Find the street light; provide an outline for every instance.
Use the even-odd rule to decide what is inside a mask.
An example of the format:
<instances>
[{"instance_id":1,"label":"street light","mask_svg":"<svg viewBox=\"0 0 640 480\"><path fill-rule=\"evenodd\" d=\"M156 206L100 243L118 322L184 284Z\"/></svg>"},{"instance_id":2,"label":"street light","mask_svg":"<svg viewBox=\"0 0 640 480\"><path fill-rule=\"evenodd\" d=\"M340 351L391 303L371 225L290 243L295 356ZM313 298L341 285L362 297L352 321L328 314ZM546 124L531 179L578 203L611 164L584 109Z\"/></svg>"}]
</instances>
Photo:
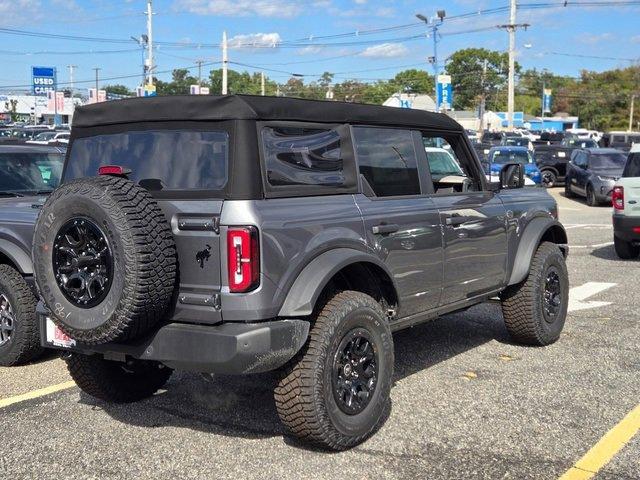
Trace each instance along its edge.
<instances>
[{"instance_id":1,"label":"street light","mask_svg":"<svg viewBox=\"0 0 640 480\"><path fill-rule=\"evenodd\" d=\"M423 15L418 13L416 17L427 25L428 29L430 29L433 40L433 57L429 57L429 62L432 63L434 71L434 99L436 108L436 112L440 112L440 107L438 95L438 83L439 69L437 52L438 34L438 29L442 24L446 15L445 10L438 10L435 17L430 19Z\"/></svg>"}]
</instances>

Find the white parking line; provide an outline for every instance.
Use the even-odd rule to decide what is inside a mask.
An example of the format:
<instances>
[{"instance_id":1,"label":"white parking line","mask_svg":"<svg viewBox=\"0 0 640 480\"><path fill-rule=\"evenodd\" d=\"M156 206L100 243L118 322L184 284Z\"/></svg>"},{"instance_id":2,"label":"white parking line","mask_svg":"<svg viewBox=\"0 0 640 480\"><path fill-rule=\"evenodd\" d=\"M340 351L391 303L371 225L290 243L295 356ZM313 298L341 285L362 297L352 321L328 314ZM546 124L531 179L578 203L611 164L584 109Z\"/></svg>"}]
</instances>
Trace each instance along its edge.
<instances>
[{"instance_id":1,"label":"white parking line","mask_svg":"<svg viewBox=\"0 0 640 480\"><path fill-rule=\"evenodd\" d=\"M572 249L579 248L599 248L609 246L614 244L614 242L606 242L606 243L590 245L570 245L571 250Z\"/></svg>"},{"instance_id":2,"label":"white parking line","mask_svg":"<svg viewBox=\"0 0 640 480\"><path fill-rule=\"evenodd\" d=\"M616 283L596 282L588 282L583 285L571 288L569 294L568 312L606 306L611 304L611 302L595 301L584 301L588 298L601 292L609 289L617 285Z\"/></svg>"},{"instance_id":3,"label":"white parking line","mask_svg":"<svg viewBox=\"0 0 640 480\"><path fill-rule=\"evenodd\" d=\"M567 229L585 228L586 229L612 229L614 225L610 224L563 224L566 230Z\"/></svg>"}]
</instances>

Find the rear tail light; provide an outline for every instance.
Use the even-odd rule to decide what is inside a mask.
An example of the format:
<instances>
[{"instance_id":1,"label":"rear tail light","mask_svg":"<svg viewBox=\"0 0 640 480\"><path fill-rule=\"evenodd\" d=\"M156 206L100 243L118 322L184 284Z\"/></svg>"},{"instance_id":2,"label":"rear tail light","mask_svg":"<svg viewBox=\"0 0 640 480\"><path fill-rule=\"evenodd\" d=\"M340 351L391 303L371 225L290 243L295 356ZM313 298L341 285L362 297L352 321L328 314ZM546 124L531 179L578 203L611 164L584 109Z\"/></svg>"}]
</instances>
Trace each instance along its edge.
<instances>
[{"instance_id":1,"label":"rear tail light","mask_svg":"<svg viewBox=\"0 0 640 480\"><path fill-rule=\"evenodd\" d=\"M125 177L131 174L131 170L127 168L117 165L103 165L98 168L98 175L103 176L118 176Z\"/></svg>"},{"instance_id":2,"label":"rear tail light","mask_svg":"<svg viewBox=\"0 0 640 480\"><path fill-rule=\"evenodd\" d=\"M624 188L621 186L617 186L613 188L612 197L612 205L615 210L624 210Z\"/></svg>"},{"instance_id":3,"label":"rear tail light","mask_svg":"<svg viewBox=\"0 0 640 480\"><path fill-rule=\"evenodd\" d=\"M227 248L228 278L229 288L231 292L238 293L250 291L259 285L260 265L260 257L258 236L258 232L256 228L251 226L245 227L229 227L227 234Z\"/></svg>"}]
</instances>

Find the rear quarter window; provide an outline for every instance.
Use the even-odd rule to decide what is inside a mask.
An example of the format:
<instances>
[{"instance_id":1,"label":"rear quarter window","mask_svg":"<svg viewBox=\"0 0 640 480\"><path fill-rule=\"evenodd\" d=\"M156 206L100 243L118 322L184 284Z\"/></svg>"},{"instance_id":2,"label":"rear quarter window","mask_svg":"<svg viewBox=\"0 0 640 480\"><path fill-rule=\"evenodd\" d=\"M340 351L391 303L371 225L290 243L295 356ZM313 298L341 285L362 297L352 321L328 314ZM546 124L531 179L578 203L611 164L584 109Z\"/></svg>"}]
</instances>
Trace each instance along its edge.
<instances>
[{"instance_id":1,"label":"rear quarter window","mask_svg":"<svg viewBox=\"0 0 640 480\"><path fill-rule=\"evenodd\" d=\"M623 174L623 177L640 177L640 153L633 153L629 155Z\"/></svg>"},{"instance_id":2,"label":"rear quarter window","mask_svg":"<svg viewBox=\"0 0 640 480\"><path fill-rule=\"evenodd\" d=\"M131 169L130 179L150 191L175 191L194 190L219 191L227 184L229 152L229 134L224 131L160 130L142 130L75 138L73 142L64 176L65 181L72 179L97 175L98 167L105 165L117 165Z\"/></svg>"}]
</instances>

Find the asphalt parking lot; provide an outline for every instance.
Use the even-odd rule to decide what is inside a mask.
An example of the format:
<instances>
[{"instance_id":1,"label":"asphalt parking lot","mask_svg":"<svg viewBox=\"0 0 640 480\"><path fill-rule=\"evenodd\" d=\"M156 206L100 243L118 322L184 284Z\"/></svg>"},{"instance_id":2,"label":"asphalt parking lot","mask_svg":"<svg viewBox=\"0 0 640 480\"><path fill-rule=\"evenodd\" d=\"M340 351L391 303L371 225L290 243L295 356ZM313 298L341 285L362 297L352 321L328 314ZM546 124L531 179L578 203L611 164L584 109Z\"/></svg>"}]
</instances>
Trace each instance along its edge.
<instances>
[{"instance_id":1,"label":"asphalt parking lot","mask_svg":"<svg viewBox=\"0 0 640 480\"><path fill-rule=\"evenodd\" d=\"M26 367L0 369L0 478L304 478L510 478L558 478L570 469L610 431L630 413L640 402L640 316L638 311L640 288L640 262L618 260L613 250L610 207L589 208L580 200L565 199L559 187L551 191L560 204L560 217L568 232L571 250L568 263L572 289L568 321L559 343L546 348L526 348L510 343L498 305L487 304L396 334L396 371L390 416L381 430L366 443L348 452L329 453L308 449L283 434L272 398L274 376L216 377L210 382L195 374L175 374L163 392L139 404L116 406L95 401L71 385L62 361L52 356ZM624 446L610 442L588 458L596 463L609 455L613 459L602 468L574 468L566 478L640 479L640 437L638 433Z\"/></svg>"}]
</instances>

